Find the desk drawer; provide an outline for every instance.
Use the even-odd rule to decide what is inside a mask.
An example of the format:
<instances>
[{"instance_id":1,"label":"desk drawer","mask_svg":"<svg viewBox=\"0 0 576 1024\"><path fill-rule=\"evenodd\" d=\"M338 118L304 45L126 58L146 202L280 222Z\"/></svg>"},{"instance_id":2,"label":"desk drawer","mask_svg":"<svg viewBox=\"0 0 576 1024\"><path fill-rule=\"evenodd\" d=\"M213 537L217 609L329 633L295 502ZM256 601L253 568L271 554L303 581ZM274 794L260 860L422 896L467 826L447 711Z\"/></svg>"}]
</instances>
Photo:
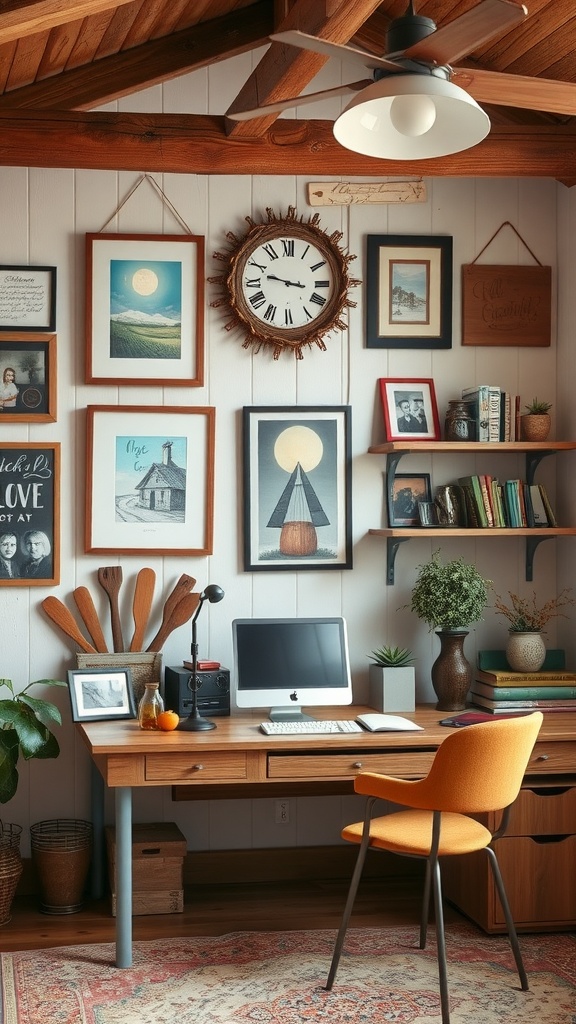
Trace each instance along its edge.
<instances>
[{"instance_id":1,"label":"desk drawer","mask_svg":"<svg viewBox=\"0 0 576 1024\"><path fill-rule=\"evenodd\" d=\"M267 772L268 779L332 779L353 778L362 771L375 772L397 776L403 778L420 778L428 773L434 757L434 751L427 752L419 751L368 753L364 750L330 754L323 753L299 755L287 754L269 754Z\"/></svg>"},{"instance_id":2,"label":"desk drawer","mask_svg":"<svg viewBox=\"0 0 576 1024\"><path fill-rule=\"evenodd\" d=\"M535 773L555 774L565 772L572 773L576 772L576 741L551 742L539 741L534 748L526 772L529 776Z\"/></svg>"},{"instance_id":3,"label":"desk drawer","mask_svg":"<svg viewBox=\"0 0 576 1024\"><path fill-rule=\"evenodd\" d=\"M245 751L231 752L201 752L193 754L161 753L147 755L145 761L145 776L147 782L166 783L189 783L196 780L203 783L211 781L222 782L234 782L247 780L247 759Z\"/></svg>"}]
</instances>

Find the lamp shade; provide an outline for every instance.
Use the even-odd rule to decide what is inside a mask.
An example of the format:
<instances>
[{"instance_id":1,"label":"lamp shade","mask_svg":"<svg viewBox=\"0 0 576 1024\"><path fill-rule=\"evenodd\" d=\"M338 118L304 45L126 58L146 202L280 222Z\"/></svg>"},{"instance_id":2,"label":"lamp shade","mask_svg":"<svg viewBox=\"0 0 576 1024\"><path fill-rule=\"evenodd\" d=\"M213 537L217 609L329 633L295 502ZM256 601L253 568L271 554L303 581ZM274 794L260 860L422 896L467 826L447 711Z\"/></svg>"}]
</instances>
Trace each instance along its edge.
<instances>
[{"instance_id":1,"label":"lamp shade","mask_svg":"<svg viewBox=\"0 0 576 1024\"><path fill-rule=\"evenodd\" d=\"M490 129L490 120L485 112L467 92L442 77L417 73L386 76L366 87L351 100L334 124L334 136L341 145L353 151L377 158L396 160L414 160L438 157L473 147L485 138Z\"/></svg>"}]
</instances>

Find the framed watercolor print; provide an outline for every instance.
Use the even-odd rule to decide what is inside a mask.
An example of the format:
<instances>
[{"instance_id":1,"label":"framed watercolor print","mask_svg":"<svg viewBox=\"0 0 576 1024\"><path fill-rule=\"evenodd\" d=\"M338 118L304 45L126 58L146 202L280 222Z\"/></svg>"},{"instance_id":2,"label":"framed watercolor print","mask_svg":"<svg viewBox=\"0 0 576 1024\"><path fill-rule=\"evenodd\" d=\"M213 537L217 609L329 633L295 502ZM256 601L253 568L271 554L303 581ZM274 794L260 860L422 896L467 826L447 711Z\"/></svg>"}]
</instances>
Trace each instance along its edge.
<instances>
[{"instance_id":1,"label":"framed watercolor print","mask_svg":"<svg viewBox=\"0 0 576 1024\"><path fill-rule=\"evenodd\" d=\"M16 332L0 333L0 422L48 422L56 420L56 400L57 392L56 369L56 334L32 334Z\"/></svg>"},{"instance_id":2,"label":"framed watercolor print","mask_svg":"<svg viewBox=\"0 0 576 1024\"><path fill-rule=\"evenodd\" d=\"M182 386L202 386L204 375L204 237L192 235L177 235L86 234L86 383L103 384Z\"/></svg>"},{"instance_id":3,"label":"framed watercolor print","mask_svg":"<svg viewBox=\"0 0 576 1024\"><path fill-rule=\"evenodd\" d=\"M210 407L89 406L87 411L85 552L138 553L204 555L212 553L213 527L215 409Z\"/></svg>"},{"instance_id":4,"label":"framed watercolor print","mask_svg":"<svg viewBox=\"0 0 576 1024\"><path fill-rule=\"evenodd\" d=\"M401 378L387 378L378 380L385 424L387 440L439 440L441 434L433 379Z\"/></svg>"},{"instance_id":5,"label":"framed watercolor print","mask_svg":"<svg viewBox=\"0 0 576 1024\"><path fill-rule=\"evenodd\" d=\"M0 331L56 331L56 267L25 266L17 265L0 265Z\"/></svg>"},{"instance_id":6,"label":"framed watercolor print","mask_svg":"<svg viewBox=\"0 0 576 1024\"><path fill-rule=\"evenodd\" d=\"M60 575L60 443L36 443L2 442L0 448L0 586L44 586L59 584Z\"/></svg>"},{"instance_id":7,"label":"framed watercolor print","mask_svg":"<svg viewBox=\"0 0 576 1024\"><path fill-rule=\"evenodd\" d=\"M244 551L244 571L267 570L340 569L352 568L351 487L351 411L349 406L321 407L245 407L243 411Z\"/></svg>"},{"instance_id":8,"label":"framed watercolor print","mask_svg":"<svg viewBox=\"0 0 576 1024\"><path fill-rule=\"evenodd\" d=\"M109 667L69 670L67 674L73 722L121 719L134 719L137 715L130 667L116 669Z\"/></svg>"},{"instance_id":9,"label":"framed watercolor print","mask_svg":"<svg viewBox=\"0 0 576 1024\"><path fill-rule=\"evenodd\" d=\"M377 348L443 349L452 346L453 241L451 236L427 236L369 235L367 239L366 303L367 317L366 347Z\"/></svg>"},{"instance_id":10,"label":"framed watercolor print","mask_svg":"<svg viewBox=\"0 0 576 1024\"><path fill-rule=\"evenodd\" d=\"M420 525L419 502L428 502L432 501L430 474L400 474L396 473L387 488L388 520L389 527L411 527Z\"/></svg>"}]
</instances>

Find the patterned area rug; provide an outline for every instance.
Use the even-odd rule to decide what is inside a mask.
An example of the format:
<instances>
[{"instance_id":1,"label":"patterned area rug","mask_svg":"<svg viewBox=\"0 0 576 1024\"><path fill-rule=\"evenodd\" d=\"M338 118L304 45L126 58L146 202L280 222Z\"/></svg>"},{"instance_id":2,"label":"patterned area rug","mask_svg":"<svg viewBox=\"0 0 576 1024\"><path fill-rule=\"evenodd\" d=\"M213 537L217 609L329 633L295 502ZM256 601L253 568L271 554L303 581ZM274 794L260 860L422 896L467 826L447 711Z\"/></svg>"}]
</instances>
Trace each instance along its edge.
<instances>
[{"instance_id":1,"label":"patterned area rug","mask_svg":"<svg viewBox=\"0 0 576 1024\"><path fill-rule=\"evenodd\" d=\"M134 966L120 971L113 965L114 945L89 945L1 954L4 1024L201 1024L315 1024L329 1021L333 1024L438 1024L441 1016L433 929L425 952L417 948L417 929L350 929L333 991L323 990L335 937L335 931L239 932L218 937L201 937L134 943ZM447 937L452 1024L576 1024L576 935L524 935L520 939L530 984L529 992L522 992L506 937L487 936L466 923L451 926Z\"/></svg>"}]
</instances>

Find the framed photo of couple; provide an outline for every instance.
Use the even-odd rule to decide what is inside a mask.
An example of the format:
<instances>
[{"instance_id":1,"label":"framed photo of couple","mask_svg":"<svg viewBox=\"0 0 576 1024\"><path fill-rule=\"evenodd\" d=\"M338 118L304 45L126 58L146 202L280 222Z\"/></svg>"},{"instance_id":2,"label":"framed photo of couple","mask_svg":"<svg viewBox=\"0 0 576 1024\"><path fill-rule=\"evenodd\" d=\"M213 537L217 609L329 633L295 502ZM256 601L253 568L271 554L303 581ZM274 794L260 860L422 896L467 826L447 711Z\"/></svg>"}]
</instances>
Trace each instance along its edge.
<instances>
[{"instance_id":1,"label":"framed photo of couple","mask_svg":"<svg viewBox=\"0 0 576 1024\"><path fill-rule=\"evenodd\" d=\"M378 381L386 430L387 440L439 440L441 434L433 379L403 378L383 378Z\"/></svg>"}]
</instances>

